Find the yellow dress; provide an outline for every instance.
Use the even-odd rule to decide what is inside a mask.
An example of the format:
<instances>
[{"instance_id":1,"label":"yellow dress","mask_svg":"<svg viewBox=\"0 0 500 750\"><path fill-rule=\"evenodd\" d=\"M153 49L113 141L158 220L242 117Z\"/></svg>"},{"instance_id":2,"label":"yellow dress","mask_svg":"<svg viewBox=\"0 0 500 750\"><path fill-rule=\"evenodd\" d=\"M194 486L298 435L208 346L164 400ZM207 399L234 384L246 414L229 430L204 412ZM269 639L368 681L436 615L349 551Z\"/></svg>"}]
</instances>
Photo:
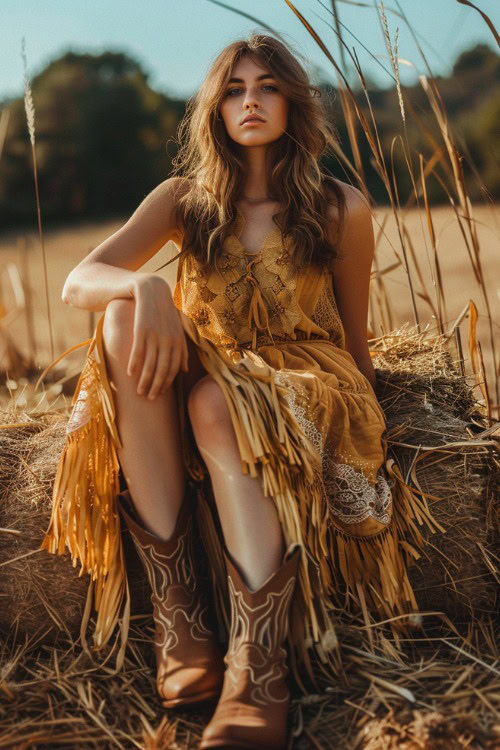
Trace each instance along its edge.
<instances>
[{"instance_id":1,"label":"yellow dress","mask_svg":"<svg viewBox=\"0 0 500 750\"><path fill-rule=\"evenodd\" d=\"M369 382L345 348L345 337L335 300L331 273L310 269L296 273L278 227L271 231L258 254L247 254L239 239L245 220L239 211L235 231L226 240L218 271L205 272L192 254L180 253L174 297L186 333L196 345L201 363L223 390L241 453L242 471L261 478L264 494L273 498L279 514L286 543L299 542L304 549L292 611L289 641L294 664L303 663L310 669L309 651L313 649L320 662L335 669L337 642L334 623L341 609L358 610L368 624L371 610L380 621L418 610L406 571L406 562L418 553L408 540L421 547L423 540L417 527L424 522L434 531L424 494L406 485L394 460L387 455L385 415ZM125 612L128 617L129 600L115 500L118 487L117 449L121 442L115 422L112 390L107 378L102 346L102 315L91 344L75 395L55 484L52 521L42 546L52 552L64 552L66 546L96 583L94 603L98 614L94 641L97 648L108 641L126 599ZM175 379L185 465L198 491L198 518L212 569L215 599L220 623L227 627L228 603L219 532L213 518L209 476L189 429L182 370Z\"/></svg>"}]
</instances>

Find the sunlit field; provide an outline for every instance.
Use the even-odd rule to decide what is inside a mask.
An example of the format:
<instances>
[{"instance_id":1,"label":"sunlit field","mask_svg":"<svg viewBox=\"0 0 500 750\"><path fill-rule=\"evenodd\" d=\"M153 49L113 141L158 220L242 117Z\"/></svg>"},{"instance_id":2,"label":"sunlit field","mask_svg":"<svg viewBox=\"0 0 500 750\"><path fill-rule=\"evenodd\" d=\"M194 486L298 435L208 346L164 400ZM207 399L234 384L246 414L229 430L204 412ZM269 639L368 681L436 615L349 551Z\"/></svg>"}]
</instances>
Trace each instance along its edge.
<instances>
[{"instance_id":1,"label":"sunlit field","mask_svg":"<svg viewBox=\"0 0 500 750\"><path fill-rule=\"evenodd\" d=\"M37 233L17 231L0 236L0 262L2 270L2 302L9 315L8 336L26 360L35 361L41 372L51 361L50 340L41 249ZM66 276L83 257L127 221L123 219L98 223L69 224L54 230L45 230L45 243L55 358L70 347L92 336L98 314L70 307L62 302L61 293ZM486 311L453 210L443 205L432 209L446 310L447 331L472 298L478 309L477 336L481 344L492 403L494 399L495 376ZM372 280L369 328L375 338L407 323L416 324L404 265L393 267L401 256L398 232L392 210L379 208L374 210L373 222L376 245L373 275L391 269L383 276L391 318L380 314L380 289ZM483 268L487 270L485 279L496 337L500 335L500 289L498 282L500 271L500 211L498 205L475 205L473 209ZM433 302L433 253L427 229L425 211L411 208L405 216L405 225L413 246L422 276L423 288L420 283L411 260L410 271L418 292L424 288ZM170 242L139 271L154 271L176 253L176 247ZM23 375L10 379L15 392L1 385L1 397L13 396L20 406L25 406ZM426 301L417 297L417 309L421 329L435 327L432 311ZM80 370L85 348L68 356L59 366L69 374ZM168 281L172 291L175 284L177 262L158 272ZM467 347L467 320L463 319L461 326L466 371L471 372ZM29 335L30 325L34 334L35 352ZM51 404L57 392L47 395Z\"/></svg>"}]
</instances>

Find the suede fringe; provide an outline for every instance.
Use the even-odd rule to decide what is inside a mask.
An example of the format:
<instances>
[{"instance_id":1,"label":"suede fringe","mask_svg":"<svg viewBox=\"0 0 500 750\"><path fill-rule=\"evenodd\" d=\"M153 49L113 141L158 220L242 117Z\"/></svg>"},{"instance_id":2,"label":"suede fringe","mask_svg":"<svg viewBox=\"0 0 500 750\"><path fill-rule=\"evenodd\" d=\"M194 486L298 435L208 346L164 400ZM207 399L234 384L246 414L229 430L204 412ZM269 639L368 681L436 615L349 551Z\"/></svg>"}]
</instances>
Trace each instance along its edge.
<instances>
[{"instance_id":1,"label":"suede fringe","mask_svg":"<svg viewBox=\"0 0 500 750\"><path fill-rule=\"evenodd\" d=\"M67 425L65 445L61 455L53 488L52 518L40 547L54 554L64 554L67 546L71 554L73 566L81 562L80 576L87 572L94 583L94 604L97 617L93 643L97 650L109 641L121 613L124 595L126 594L125 619L122 623L122 635L126 638L130 606L116 497L119 491L119 464L116 450L121 445L115 422L115 412L102 349L103 315L97 325L95 335L90 344L86 361L72 399L72 413Z\"/></svg>"},{"instance_id":2,"label":"suede fringe","mask_svg":"<svg viewBox=\"0 0 500 750\"><path fill-rule=\"evenodd\" d=\"M407 566L421 556L416 547L423 548L426 543L418 526L425 525L431 533L446 531L432 516L428 507L425 493L415 490L406 484L395 461L389 457L385 464L389 477L395 480L391 489L393 504L392 518L387 527L374 535L363 537L350 535L343 529L331 524L331 550L336 554L330 558L332 574L337 592L343 590L345 597L344 607L350 609L349 599L354 594L355 601L360 606L367 626L372 624L367 609L375 610L384 621L418 612L418 606L408 577ZM392 621L391 626L395 637L406 631L408 624L408 617ZM414 544L408 541L409 536ZM423 496L418 497L417 491Z\"/></svg>"},{"instance_id":3,"label":"suede fringe","mask_svg":"<svg viewBox=\"0 0 500 750\"><path fill-rule=\"evenodd\" d=\"M333 525L321 493L320 456L302 431L286 399L286 389L275 382L273 370L251 351L242 351L238 363L200 335L192 320L180 315L185 332L197 346L202 365L223 390L237 438L244 473L261 477L264 494L274 499L282 526L287 548L294 541L304 548L290 620L289 641L292 669L300 685L298 665L303 664L314 681L308 649L314 649L322 669L339 673L338 642L331 615L342 591L347 602L357 602L369 624L369 606L388 619L418 610L405 565L420 556L416 548L425 545L419 526L443 530L432 518L424 493L409 487L404 481L395 462L389 458L385 465L393 482L393 516L386 529L370 537L354 537ZM78 559L82 566L80 575L88 571L96 585L94 603L97 615L94 643L98 649L108 641L119 618L125 592L129 612L129 600L116 499L119 489L117 452L120 442L114 419L113 399L105 370L102 349L102 316L98 323L74 397L67 437L54 484L52 520L41 547L61 555L68 546L75 566ZM198 511L203 539L211 560L217 610L227 627L226 584L220 546L208 504L199 502ZM128 635L122 622L122 652Z\"/></svg>"}]
</instances>

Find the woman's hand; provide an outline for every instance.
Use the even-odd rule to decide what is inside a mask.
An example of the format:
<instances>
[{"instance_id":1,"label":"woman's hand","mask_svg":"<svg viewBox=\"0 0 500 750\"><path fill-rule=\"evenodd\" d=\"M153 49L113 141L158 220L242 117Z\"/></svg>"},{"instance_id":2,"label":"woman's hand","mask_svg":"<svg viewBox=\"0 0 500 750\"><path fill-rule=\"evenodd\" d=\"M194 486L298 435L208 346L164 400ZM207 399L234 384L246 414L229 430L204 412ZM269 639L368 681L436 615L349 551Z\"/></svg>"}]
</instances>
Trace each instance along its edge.
<instances>
[{"instance_id":1,"label":"woman's hand","mask_svg":"<svg viewBox=\"0 0 500 750\"><path fill-rule=\"evenodd\" d=\"M186 372L188 371L188 349L184 331L178 310L174 304L169 286L161 277L140 274L132 289L135 300L135 310L133 342L126 373L133 377L138 376L137 394L141 395L147 393L149 399L154 399L158 394L165 393L173 381L180 367Z\"/></svg>"}]
</instances>

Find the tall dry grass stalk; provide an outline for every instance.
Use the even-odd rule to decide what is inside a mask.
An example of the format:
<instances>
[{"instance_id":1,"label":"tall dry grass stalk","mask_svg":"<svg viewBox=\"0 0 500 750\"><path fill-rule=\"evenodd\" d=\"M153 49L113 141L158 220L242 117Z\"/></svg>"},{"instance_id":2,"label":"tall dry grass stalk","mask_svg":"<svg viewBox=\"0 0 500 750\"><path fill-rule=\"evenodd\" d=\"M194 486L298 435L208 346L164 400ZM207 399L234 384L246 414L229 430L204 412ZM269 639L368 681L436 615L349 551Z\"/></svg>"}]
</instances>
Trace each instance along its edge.
<instances>
[{"instance_id":1,"label":"tall dry grass stalk","mask_svg":"<svg viewBox=\"0 0 500 750\"><path fill-rule=\"evenodd\" d=\"M35 365L37 357L37 345L35 332L33 299L33 292L30 281L29 262L29 248L25 237L19 237L17 243L21 281L24 292L26 322L29 356L31 363Z\"/></svg>"},{"instance_id":2,"label":"tall dry grass stalk","mask_svg":"<svg viewBox=\"0 0 500 750\"><path fill-rule=\"evenodd\" d=\"M406 123L404 106L401 90L401 86L399 72L398 47L398 36L399 30L396 26L394 49L392 49L388 24L383 2L381 0L380 9L382 19L384 35L392 68L395 76L396 85L402 120Z\"/></svg>"},{"instance_id":3,"label":"tall dry grass stalk","mask_svg":"<svg viewBox=\"0 0 500 750\"><path fill-rule=\"evenodd\" d=\"M9 108L4 108L0 114L0 160L2 155L6 137L10 112Z\"/></svg>"},{"instance_id":4,"label":"tall dry grass stalk","mask_svg":"<svg viewBox=\"0 0 500 750\"><path fill-rule=\"evenodd\" d=\"M318 34L290 0L284 0L308 31L333 66L337 75L338 88L344 95L341 99L343 106L349 101L349 105L355 112L361 124L374 158L374 167L382 180L394 210L397 186L391 182L385 162L377 126L364 77L358 61L340 35L339 40L345 48L351 59L361 81L371 118L371 126L360 107L353 91L341 69ZM419 328L420 324L416 301L415 290L408 263L406 245L403 238L399 211L395 210L395 215L410 293L415 323ZM335 154L350 170L357 181L360 188L367 198L369 197L367 188L359 173L350 163L346 155L338 145L335 149ZM357 138L355 130L353 130L353 140ZM354 117L351 112L350 117Z\"/></svg>"},{"instance_id":5,"label":"tall dry grass stalk","mask_svg":"<svg viewBox=\"0 0 500 750\"><path fill-rule=\"evenodd\" d=\"M291 0L284 1L303 25L334 68L337 77L339 96L347 128L354 165L339 146L334 154L350 172L360 190L370 199L365 181L357 128L358 123L373 155L372 163L386 190L397 227L402 260L408 282L415 325L420 326L420 317L416 301L417 295L434 316L437 332L456 337L456 324L448 319L438 250L431 207L428 199L427 182L431 177L439 183L448 199L459 227L468 256L477 290L485 306L489 335L489 348L493 362L494 374L498 372L497 340L494 334L494 320L480 255L480 249L471 202L468 196L460 151L430 66L400 3L396 0L397 11L393 11L405 23L413 37L428 73L418 78L427 96L441 135L441 143L437 142L434 136L420 121L409 100L405 98L399 75L399 60L397 46L398 28L392 48L389 27L383 2L376 6L394 76L402 122L403 135L396 134L392 140L390 170L386 165L366 82L357 58L342 38L342 24L339 19L336 3L332 2L331 16L335 25L328 26L336 35L341 46L350 57L357 73L367 105L369 118L362 112L355 95L340 67L325 43ZM432 291L426 289L419 258L405 225L405 213L415 202L420 209L422 199L432 256L426 251L426 261L431 273ZM370 314L374 329L376 320L383 334L388 333L395 323L383 278L401 264L401 260L381 270L375 257ZM476 339L476 318L469 326L472 368L482 392L485 412L489 417L500 414L500 380L495 378L493 404L490 398L480 351L481 345ZM394 169L393 156L396 143L402 148L412 187L402 206ZM418 128L429 149L429 154L412 152L407 133L408 115ZM481 12L498 40L491 20ZM471 299L466 316L476 307ZM381 226L376 245L384 231ZM445 178L436 171L439 166ZM414 170L415 159L419 168Z\"/></svg>"},{"instance_id":6,"label":"tall dry grass stalk","mask_svg":"<svg viewBox=\"0 0 500 750\"><path fill-rule=\"evenodd\" d=\"M41 221L41 213L39 195L37 167L35 144L35 111L31 87L27 72L27 63L25 51L25 39L23 36L22 41L22 49L21 53L24 67L24 88L25 92L24 101L32 154L36 200L39 238L42 250L47 314L51 352L51 360L55 358L50 304L48 284L48 279L45 247Z\"/></svg>"},{"instance_id":7,"label":"tall dry grass stalk","mask_svg":"<svg viewBox=\"0 0 500 750\"><path fill-rule=\"evenodd\" d=\"M458 3L469 6L478 12L486 22L496 41L498 46L500 47L500 36L497 31L493 23L487 14L481 10L469 0L457 0Z\"/></svg>"}]
</instances>

